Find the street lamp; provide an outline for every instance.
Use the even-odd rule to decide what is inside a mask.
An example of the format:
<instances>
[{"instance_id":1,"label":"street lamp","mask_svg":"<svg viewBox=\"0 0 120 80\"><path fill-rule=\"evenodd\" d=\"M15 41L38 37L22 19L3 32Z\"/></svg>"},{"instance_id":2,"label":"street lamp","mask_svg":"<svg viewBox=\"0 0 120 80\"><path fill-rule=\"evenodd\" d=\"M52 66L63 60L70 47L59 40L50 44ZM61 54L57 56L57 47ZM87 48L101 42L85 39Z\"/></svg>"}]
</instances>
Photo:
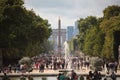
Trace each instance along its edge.
<instances>
[{"instance_id":1,"label":"street lamp","mask_svg":"<svg viewBox=\"0 0 120 80\"><path fill-rule=\"evenodd\" d=\"M0 67L1 67L3 63L3 59L2 50L0 50Z\"/></svg>"},{"instance_id":2,"label":"street lamp","mask_svg":"<svg viewBox=\"0 0 120 80\"><path fill-rule=\"evenodd\" d=\"M118 54L119 66L120 68L120 44L118 47Z\"/></svg>"}]
</instances>

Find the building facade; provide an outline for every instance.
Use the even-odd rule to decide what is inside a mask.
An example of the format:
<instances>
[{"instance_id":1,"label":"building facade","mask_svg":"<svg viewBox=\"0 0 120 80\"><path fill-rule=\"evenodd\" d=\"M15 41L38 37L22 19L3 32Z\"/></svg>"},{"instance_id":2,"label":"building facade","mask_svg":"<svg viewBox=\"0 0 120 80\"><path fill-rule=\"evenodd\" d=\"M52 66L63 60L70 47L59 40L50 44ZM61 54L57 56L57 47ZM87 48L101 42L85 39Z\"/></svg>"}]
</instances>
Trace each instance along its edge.
<instances>
[{"instance_id":1,"label":"building facade","mask_svg":"<svg viewBox=\"0 0 120 80\"><path fill-rule=\"evenodd\" d=\"M67 26L67 41L70 41L73 37L74 27L72 26Z\"/></svg>"},{"instance_id":2,"label":"building facade","mask_svg":"<svg viewBox=\"0 0 120 80\"><path fill-rule=\"evenodd\" d=\"M73 36L74 34L74 37L79 34L78 24L78 20L77 22L76 20L74 30Z\"/></svg>"}]
</instances>

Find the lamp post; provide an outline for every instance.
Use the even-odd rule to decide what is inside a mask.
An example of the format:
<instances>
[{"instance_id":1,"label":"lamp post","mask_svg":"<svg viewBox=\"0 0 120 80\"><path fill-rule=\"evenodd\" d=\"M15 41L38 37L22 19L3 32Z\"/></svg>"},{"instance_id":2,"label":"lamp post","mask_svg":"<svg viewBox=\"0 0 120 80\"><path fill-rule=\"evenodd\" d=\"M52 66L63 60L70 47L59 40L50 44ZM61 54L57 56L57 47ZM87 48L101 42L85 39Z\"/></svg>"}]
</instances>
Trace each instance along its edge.
<instances>
[{"instance_id":1,"label":"lamp post","mask_svg":"<svg viewBox=\"0 0 120 80\"><path fill-rule=\"evenodd\" d=\"M1 57L3 57L1 48L0 51L0 68L2 66L3 62L3 58Z\"/></svg>"},{"instance_id":2,"label":"lamp post","mask_svg":"<svg viewBox=\"0 0 120 80\"><path fill-rule=\"evenodd\" d=\"M120 68L120 44L118 47L118 54L119 66Z\"/></svg>"}]
</instances>

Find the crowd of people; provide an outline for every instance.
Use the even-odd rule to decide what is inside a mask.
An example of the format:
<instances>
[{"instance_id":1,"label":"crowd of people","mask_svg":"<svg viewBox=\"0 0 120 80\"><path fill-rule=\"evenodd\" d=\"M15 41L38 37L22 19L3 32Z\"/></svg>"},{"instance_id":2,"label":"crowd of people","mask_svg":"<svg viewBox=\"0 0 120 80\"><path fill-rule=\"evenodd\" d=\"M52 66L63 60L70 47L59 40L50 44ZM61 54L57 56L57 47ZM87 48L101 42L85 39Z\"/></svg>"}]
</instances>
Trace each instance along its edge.
<instances>
[{"instance_id":1,"label":"crowd of people","mask_svg":"<svg viewBox=\"0 0 120 80\"><path fill-rule=\"evenodd\" d=\"M33 64L30 66L34 69L39 70L39 72L44 72L44 70L49 70L47 69L52 70L64 69L68 68L68 62L65 61L64 56L58 56L54 54L55 55L42 55L36 56L32 58ZM90 61L85 61L83 57L70 57L69 61L70 59L72 63L71 64L71 68L74 69L79 69L77 70L81 69L86 66L88 68L90 63L88 62ZM21 72L26 72L25 68L26 70L26 65L24 64L25 65L19 64L10 65L12 64L8 65L7 67L0 68L0 73L3 72L4 74L4 72L8 73L12 73L12 72L16 73Z\"/></svg>"},{"instance_id":2,"label":"crowd of people","mask_svg":"<svg viewBox=\"0 0 120 80\"><path fill-rule=\"evenodd\" d=\"M68 64L69 61L67 62L64 58L64 56L51 55L47 56L49 55L45 55L43 56L37 56L33 58L33 63L34 61L33 65L35 69L41 69L39 70L44 69L50 69L54 70L63 69L67 69L69 65ZM86 61L82 58L84 57L69 57L69 60L72 60L71 61L71 68L74 69L79 69L77 70L81 69L86 66L88 69L89 65L89 61Z\"/></svg>"},{"instance_id":3,"label":"crowd of people","mask_svg":"<svg viewBox=\"0 0 120 80\"><path fill-rule=\"evenodd\" d=\"M94 72L90 71L89 70L89 74L86 78L86 80L112 80L116 80L116 75L113 71L110 75L108 71L106 75L105 73L105 76L102 75L100 71L95 70ZM103 76L103 79L102 78Z\"/></svg>"},{"instance_id":4,"label":"crowd of people","mask_svg":"<svg viewBox=\"0 0 120 80\"><path fill-rule=\"evenodd\" d=\"M116 76L115 72L112 72L110 75L107 71L107 74L104 76L102 75L100 71L95 70L94 72L90 71L89 72L87 76L86 74L86 79L84 75L77 75L76 71L75 73L74 70L72 70L70 75L66 75L65 73L59 73L57 80L116 80Z\"/></svg>"},{"instance_id":5,"label":"crowd of people","mask_svg":"<svg viewBox=\"0 0 120 80\"><path fill-rule=\"evenodd\" d=\"M59 56L55 54L45 55L46 54L37 56L31 58L33 62L30 69L27 68L26 65L17 64L13 65L11 65L11 64L6 67L0 68L0 73L22 73L31 72L33 70L40 70L38 71L42 73L43 72L45 71L43 70L54 70L67 69L69 65L68 64L69 61L71 61L71 66L70 64L71 69L76 70L82 70L84 69L89 70L91 63L89 62L89 58L85 59L84 56L74 57L76 56L70 56L68 60L66 61L64 57L64 55L59 55ZM112 80L117 80L112 78L113 76L112 74L116 75L114 74L118 72L117 71L118 63L115 61L104 61L104 65L106 66L101 66L103 70L104 68L106 73L106 74L105 78L106 76L105 80L108 78L108 75L111 76ZM90 80L101 80L101 75L100 71L94 70L96 71L92 72L90 70L89 75L88 77L87 75L87 79ZM63 77L65 75L63 74L58 74ZM59 76L58 80L62 80ZM82 80L82 78L80 75L80 80ZM67 79L68 80L69 80L68 76ZM20 79L23 80L25 79ZM75 80L74 78L73 80Z\"/></svg>"},{"instance_id":6,"label":"crowd of people","mask_svg":"<svg viewBox=\"0 0 120 80\"><path fill-rule=\"evenodd\" d=\"M61 73L60 72L57 78L57 80L78 80L78 76L74 70L72 70L70 75L66 75L65 72Z\"/></svg>"}]
</instances>

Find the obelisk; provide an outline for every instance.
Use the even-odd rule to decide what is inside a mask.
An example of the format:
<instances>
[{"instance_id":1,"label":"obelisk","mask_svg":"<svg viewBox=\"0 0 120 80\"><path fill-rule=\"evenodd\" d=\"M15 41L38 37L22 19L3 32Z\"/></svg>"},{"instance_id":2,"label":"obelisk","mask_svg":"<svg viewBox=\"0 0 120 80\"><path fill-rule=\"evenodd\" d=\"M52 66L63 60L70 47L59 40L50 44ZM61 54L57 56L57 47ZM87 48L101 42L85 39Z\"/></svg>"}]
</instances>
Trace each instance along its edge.
<instances>
[{"instance_id":1,"label":"obelisk","mask_svg":"<svg viewBox=\"0 0 120 80\"><path fill-rule=\"evenodd\" d=\"M58 54L61 54L61 21L59 16L58 23Z\"/></svg>"}]
</instances>

